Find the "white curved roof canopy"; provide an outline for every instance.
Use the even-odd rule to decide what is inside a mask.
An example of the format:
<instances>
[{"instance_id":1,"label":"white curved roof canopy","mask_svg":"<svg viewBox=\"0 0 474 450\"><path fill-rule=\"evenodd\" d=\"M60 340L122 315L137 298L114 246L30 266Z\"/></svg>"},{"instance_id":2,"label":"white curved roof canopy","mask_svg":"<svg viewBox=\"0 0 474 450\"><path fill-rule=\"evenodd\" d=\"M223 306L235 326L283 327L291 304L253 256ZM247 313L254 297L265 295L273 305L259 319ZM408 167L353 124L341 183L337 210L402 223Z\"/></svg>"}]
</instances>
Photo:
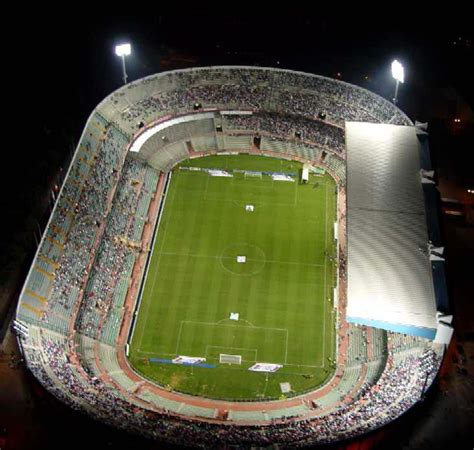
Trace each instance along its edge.
<instances>
[{"instance_id":1,"label":"white curved roof canopy","mask_svg":"<svg viewBox=\"0 0 474 450\"><path fill-rule=\"evenodd\" d=\"M433 339L436 332L436 306L430 261L427 252L428 236L422 187L420 177L420 164L418 144L415 127L348 122L346 128L347 171L348 283L348 320L353 322Z\"/></svg>"},{"instance_id":2,"label":"white curved roof canopy","mask_svg":"<svg viewBox=\"0 0 474 450\"><path fill-rule=\"evenodd\" d=\"M161 131L171 126L188 122L198 120L206 119L210 119L214 118L214 113L203 113L199 114L195 114L183 116L172 119L162 122L150 127L137 137L128 150L133 153L138 153L142 147L152 136Z\"/></svg>"}]
</instances>

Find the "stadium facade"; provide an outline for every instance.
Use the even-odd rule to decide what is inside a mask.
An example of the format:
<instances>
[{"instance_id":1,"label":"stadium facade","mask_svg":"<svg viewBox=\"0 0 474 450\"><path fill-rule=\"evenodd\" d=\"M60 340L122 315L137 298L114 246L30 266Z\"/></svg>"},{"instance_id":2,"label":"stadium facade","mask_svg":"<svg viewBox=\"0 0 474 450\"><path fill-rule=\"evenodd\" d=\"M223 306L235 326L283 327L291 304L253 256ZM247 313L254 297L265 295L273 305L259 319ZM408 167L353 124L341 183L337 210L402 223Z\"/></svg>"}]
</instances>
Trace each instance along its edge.
<instances>
[{"instance_id":1,"label":"stadium facade","mask_svg":"<svg viewBox=\"0 0 474 450\"><path fill-rule=\"evenodd\" d=\"M244 67L211 67L162 73L135 81L112 93L90 115L20 296L15 323L20 346L29 369L48 390L68 405L109 424L155 439L191 446L242 446L280 444L287 446L302 446L336 441L364 434L399 417L422 397L435 378L452 332L444 282L444 263L435 212L435 188L431 179L426 133L390 102L357 86L314 75L277 69ZM174 392L145 380L130 367L126 355L150 248L170 170L181 160L226 152L249 153L297 160L326 170L337 181L338 215L338 284L333 293L337 319L337 357L335 374L325 385L307 394L272 402L225 402L199 398Z\"/></svg>"}]
</instances>

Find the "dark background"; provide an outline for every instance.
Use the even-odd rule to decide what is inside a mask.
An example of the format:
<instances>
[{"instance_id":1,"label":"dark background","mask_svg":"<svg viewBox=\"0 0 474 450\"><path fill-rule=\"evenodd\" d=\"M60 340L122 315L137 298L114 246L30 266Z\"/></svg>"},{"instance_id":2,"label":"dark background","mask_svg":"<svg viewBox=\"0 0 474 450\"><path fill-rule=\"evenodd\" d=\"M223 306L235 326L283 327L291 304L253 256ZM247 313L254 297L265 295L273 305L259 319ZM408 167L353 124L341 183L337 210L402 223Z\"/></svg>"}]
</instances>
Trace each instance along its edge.
<instances>
[{"instance_id":1,"label":"dark background","mask_svg":"<svg viewBox=\"0 0 474 450\"><path fill-rule=\"evenodd\" d=\"M12 34L6 44L14 53L3 58L10 79L4 84L5 95L14 97L6 113L15 131L12 141L3 143L3 158L0 164L0 196L3 231L0 235L0 338L1 342L35 249L35 240L47 222L50 210L49 192L62 179L89 114L102 99L121 86L121 61L114 53L114 46L124 40L132 43L132 53L126 60L129 82L160 71L196 66L236 64L276 67L300 70L336 78L365 87L388 99L393 96L395 84L390 72L391 61L396 58L405 65L405 83L399 87L399 105L412 120L429 121L431 150L442 196L460 200L462 216L440 216L446 243L448 287L455 319L456 334L440 376L427 398L394 424L355 442L339 444L330 448L452 448L472 448L473 396L472 376L474 329L474 293L472 282L474 248L472 211L473 195L467 195L467 189L474 189L473 89L474 73L473 27L470 14L465 11L436 18L413 13L409 19L392 20L318 13L217 15L202 11L191 14L160 14L153 11L123 18L94 14L94 7L87 14L70 8L63 12L60 6L53 12L33 12L23 22L22 33ZM68 409L54 399L20 366L11 380L22 388L18 406L23 402L23 412L13 420L13 405L0 401L0 442L5 441L10 448L63 448L64 444L82 448L157 448L161 446L111 429ZM396 15L396 5L383 5L387 15ZM239 5L222 5L231 10Z\"/></svg>"}]
</instances>

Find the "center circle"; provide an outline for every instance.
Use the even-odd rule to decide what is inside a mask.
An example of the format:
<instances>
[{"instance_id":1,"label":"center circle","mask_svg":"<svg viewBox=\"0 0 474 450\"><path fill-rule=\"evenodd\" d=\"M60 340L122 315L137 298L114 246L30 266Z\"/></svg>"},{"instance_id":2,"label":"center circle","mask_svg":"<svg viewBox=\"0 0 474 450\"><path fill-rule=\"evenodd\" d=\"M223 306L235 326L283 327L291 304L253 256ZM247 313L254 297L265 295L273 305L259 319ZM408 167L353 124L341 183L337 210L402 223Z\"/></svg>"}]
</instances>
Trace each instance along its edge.
<instances>
[{"instance_id":1,"label":"center circle","mask_svg":"<svg viewBox=\"0 0 474 450\"><path fill-rule=\"evenodd\" d=\"M255 275L261 271L265 264L265 253L261 248L255 245L246 243L236 243L228 246L224 249L220 257L220 262L225 270L233 274L245 276ZM238 256L245 256L245 262L238 262Z\"/></svg>"}]
</instances>

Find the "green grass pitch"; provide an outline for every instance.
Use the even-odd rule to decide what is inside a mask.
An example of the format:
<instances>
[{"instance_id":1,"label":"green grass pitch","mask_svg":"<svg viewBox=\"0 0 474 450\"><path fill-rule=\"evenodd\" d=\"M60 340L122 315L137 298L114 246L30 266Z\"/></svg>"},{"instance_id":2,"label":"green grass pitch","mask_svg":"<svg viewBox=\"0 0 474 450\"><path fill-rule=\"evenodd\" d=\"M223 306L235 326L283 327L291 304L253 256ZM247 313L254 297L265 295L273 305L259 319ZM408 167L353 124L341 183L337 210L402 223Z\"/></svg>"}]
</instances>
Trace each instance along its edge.
<instances>
[{"instance_id":1,"label":"green grass pitch","mask_svg":"<svg viewBox=\"0 0 474 450\"><path fill-rule=\"evenodd\" d=\"M185 161L180 165L234 170L273 171L298 174L295 182L275 181L269 176L249 177L237 172L231 177L214 177L205 172L174 169L148 269L136 326L132 338L129 358L135 369L146 377L166 387L191 394L220 399L253 400L282 398L280 383L290 382L293 395L315 388L329 378L334 370L331 360L335 358L335 312L333 306L333 289L335 285L336 267L330 257L336 255L336 244L333 238L333 226L336 216L336 184L329 175L311 175L308 184L300 184L301 163L253 155L219 155ZM171 359L179 355L204 357L216 368L205 368L150 362L150 358ZM256 362L283 364L283 368L272 374L251 372L247 369ZM220 353L242 356L242 365L219 364ZM238 322L229 318L231 312L240 314ZM237 263L237 256L246 256L246 263ZM254 205L254 212L246 211L246 205Z\"/></svg>"}]
</instances>

